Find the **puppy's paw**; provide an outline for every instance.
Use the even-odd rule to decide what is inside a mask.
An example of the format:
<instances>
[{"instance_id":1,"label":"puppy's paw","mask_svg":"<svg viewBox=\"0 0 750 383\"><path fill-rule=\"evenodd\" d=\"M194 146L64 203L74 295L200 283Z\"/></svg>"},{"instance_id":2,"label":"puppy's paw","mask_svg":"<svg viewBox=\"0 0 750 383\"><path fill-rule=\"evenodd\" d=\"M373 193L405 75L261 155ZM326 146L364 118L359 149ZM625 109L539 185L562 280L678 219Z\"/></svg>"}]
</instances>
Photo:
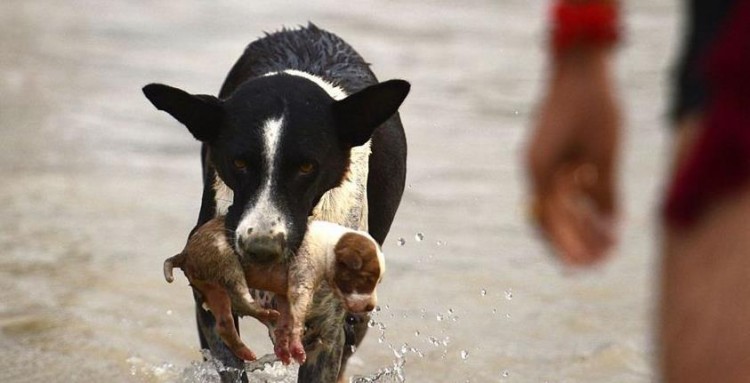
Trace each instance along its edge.
<instances>
[{"instance_id":1,"label":"puppy's paw","mask_svg":"<svg viewBox=\"0 0 750 383\"><path fill-rule=\"evenodd\" d=\"M264 323L273 323L277 321L280 316L279 312L275 310L262 308L258 311L254 317Z\"/></svg>"},{"instance_id":2,"label":"puppy's paw","mask_svg":"<svg viewBox=\"0 0 750 383\"><path fill-rule=\"evenodd\" d=\"M274 336L275 340L274 345L274 354L280 359L285 366L291 363L292 355L290 351L290 333L287 329L281 328L277 328L274 332Z\"/></svg>"},{"instance_id":3,"label":"puppy's paw","mask_svg":"<svg viewBox=\"0 0 750 383\"><path fill-rule=\"evenodd\" d=\"M251 303L253 304L240 305L235 309L235 313L240 316L249 316L253 317L257 319L263 323L273 323L277 321L281 314L276 310L265 308L256 302Z\"/></svg>"},{"instance_id":4,"label":"puppy's paw","mask_svg":"<svg viewBox=\"0 0 750 383\"><path fill-rule=\"evenodd\" d=\"M292 357L297 363L301 365L305 363L306 359L306 355L300 336L293 336L289 344L289 351Z\"/></svg>"},{"instance_id":5,"label":"puppy's paw","mask_svg":"<svg viewBox=\"0 0 750 383\"><path fill-rule=\"evenodd\" d=\"M244 345L242 345L232 350L235 355L239 358L246 361L253 361L257 359L257 358L256 354L247 347Z\"/></svg>"}]
</instances>

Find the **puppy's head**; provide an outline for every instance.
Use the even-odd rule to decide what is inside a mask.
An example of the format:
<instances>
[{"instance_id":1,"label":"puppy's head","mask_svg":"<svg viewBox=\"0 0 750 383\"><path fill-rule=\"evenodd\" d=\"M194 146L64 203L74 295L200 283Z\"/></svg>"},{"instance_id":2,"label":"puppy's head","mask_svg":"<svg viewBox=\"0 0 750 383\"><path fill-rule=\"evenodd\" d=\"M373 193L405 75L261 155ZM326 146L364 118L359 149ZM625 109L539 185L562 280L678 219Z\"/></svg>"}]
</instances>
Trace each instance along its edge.
<instances>
[{"instance_id":1,"label":"puppy's head","mask_svg":"<svg viewBox=\"0 0 750 383\"><path fill-rule=\"evenodd\" d=\"M334 290L342 299L347 310L354 313L372 311L377 304L376 286L380 281L385 270L385 264L383 255L378 245L370 236L354 232L343 234L334 248L335 260L335 270L333 274L333 280L331 284Z\"/></svg>"},{"instance_id":2,"label":"puppy's head","mask_svg":"<svg viewBox=\"0 0 750 383\"><path fill-rule=\"evenodd\" d=\"M241 257L260 263L278 262L284 255L296 253L306 230L308 217L324 193L340 184L348 169L350 150L367 142L375 129L395 113L409 91L409 84L402 80L392 80L374 85L348 96L332 91L340 89L309 75L281 72L245 81L225 100L205 95L195 95L161 84L146 85L143 90L146 96L158 109L166 111L187 127L194 137L208 145L211 165L217 172L221 189L226 185L231 191L232 204L227 210L226 227L234 236L231 240Z\"/></svg>"}]
</instances>

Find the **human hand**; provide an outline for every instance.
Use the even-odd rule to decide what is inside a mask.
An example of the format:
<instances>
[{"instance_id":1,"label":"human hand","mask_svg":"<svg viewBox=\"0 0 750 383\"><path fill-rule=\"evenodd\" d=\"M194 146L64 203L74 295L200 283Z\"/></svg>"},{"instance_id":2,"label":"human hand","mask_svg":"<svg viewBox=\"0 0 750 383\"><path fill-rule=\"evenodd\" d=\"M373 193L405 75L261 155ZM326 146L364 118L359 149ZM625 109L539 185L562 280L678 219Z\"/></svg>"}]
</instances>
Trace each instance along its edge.
<instances>
[{"instance_id":1,"label":"human hand","mask_svg":"<svg viewBox=\"0 0 750 383\"><path fill-rule=\"evenodd\" d=\"M548 92L542 102L534 129L527 147L527 169L531 196L532 216L545 239L564 263L571 265L587 265L600 261L615 242L615 221L617 210L616 172L619 147L620 113L609 71L609 51L605 49L569 52L555 62Z\"/></svg>"}]
</instances>

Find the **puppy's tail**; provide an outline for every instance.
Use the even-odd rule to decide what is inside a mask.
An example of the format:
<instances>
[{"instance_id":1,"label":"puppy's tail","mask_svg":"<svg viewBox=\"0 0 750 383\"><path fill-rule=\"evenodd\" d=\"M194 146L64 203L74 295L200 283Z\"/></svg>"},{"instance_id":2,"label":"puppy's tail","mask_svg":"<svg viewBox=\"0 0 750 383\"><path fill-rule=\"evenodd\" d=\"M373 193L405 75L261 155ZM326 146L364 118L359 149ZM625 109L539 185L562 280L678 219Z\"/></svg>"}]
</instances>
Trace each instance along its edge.
<instances>
[{"instance_id":1,"label":"puppy's tail","mask_svg":"<svg viewBox=\"0 0 750 383\"><path fill-rule=\"evenodd\" d=\"M184 263L186 256L185 251L168 258L164 261L163 268L164 276L167 282L170 283L174 282L173 269L176 267L182 267Z\"/></svg>"}]
</instances>

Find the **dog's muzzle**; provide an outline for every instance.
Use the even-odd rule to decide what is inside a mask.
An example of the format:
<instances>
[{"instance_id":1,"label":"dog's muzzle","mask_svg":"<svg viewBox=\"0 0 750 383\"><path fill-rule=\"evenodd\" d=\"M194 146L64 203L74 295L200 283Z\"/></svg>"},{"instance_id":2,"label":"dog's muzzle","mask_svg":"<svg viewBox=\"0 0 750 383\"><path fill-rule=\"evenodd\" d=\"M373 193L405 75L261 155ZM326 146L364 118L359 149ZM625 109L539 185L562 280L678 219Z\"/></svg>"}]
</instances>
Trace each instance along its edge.
<instances>
[{"instance_id":1,"label":"dog's muzzle","mask_svg":"<svg viewBox=\"0 0 750 383\"><path fill-rule=\"evenodd\" d=\"M274 263L280 260L285 251L286 239L284 234L280 233L265 235L253 235L252 229L248 229L248 233L243 236L239 236L237 243L238 249L251 263L265 264Z\"/></svg>"}]
</instances>

